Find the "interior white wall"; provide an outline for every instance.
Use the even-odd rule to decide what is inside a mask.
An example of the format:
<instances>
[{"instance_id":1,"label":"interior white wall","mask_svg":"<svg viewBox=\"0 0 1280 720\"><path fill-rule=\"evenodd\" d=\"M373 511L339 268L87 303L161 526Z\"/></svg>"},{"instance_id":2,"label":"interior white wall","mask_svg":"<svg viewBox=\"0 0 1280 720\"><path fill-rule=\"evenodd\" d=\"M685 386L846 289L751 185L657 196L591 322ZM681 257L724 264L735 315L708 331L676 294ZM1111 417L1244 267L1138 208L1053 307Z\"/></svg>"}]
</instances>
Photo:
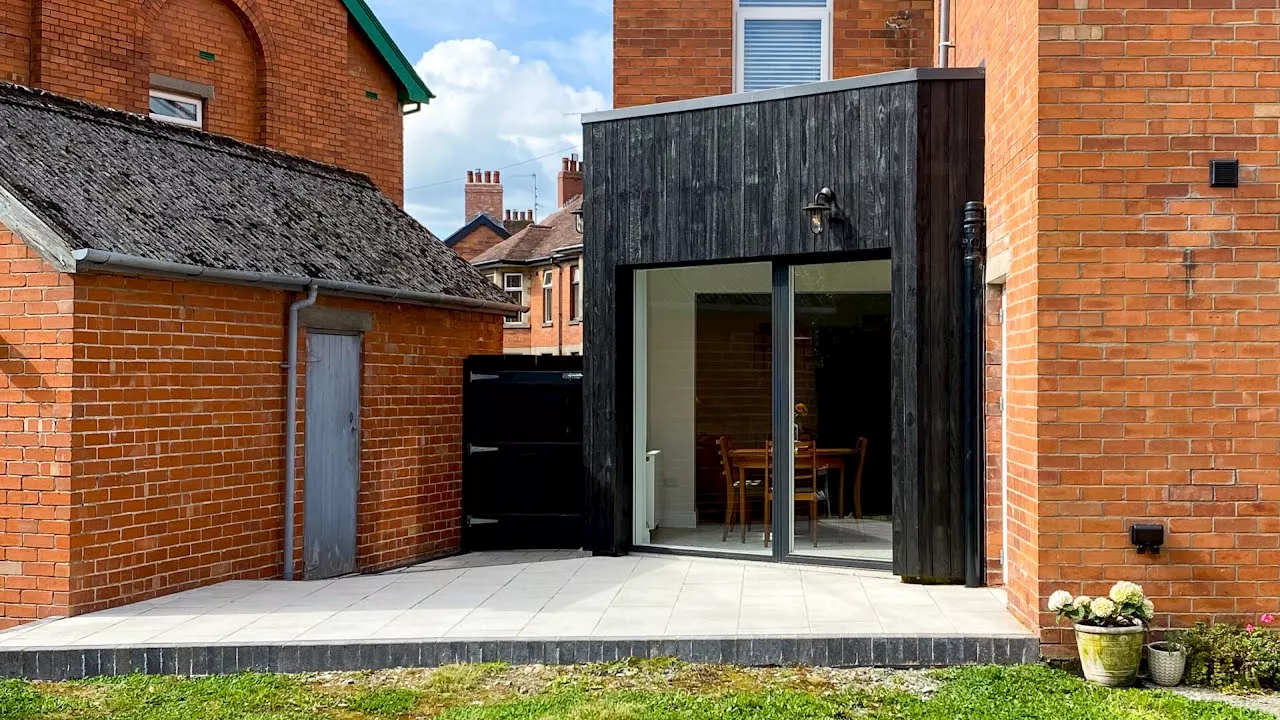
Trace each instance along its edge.
<instances>
[{"instance_id":1,"label":"interior white wall","mask_svg":"<svg viewBox=\"0 0 1280 720\"><path fill-rule=\"evenodd\" d=\"M657 491L657 519L659 527L691 528L696 526L695 497L695 418L696 294L702 293L742 292L769 293L771 289L771 267L767 262L740 265L709 266L642 271L646 276L648 319L647 363L648 367L647 450L662 450Z\"/></svg>"}]
</instances>

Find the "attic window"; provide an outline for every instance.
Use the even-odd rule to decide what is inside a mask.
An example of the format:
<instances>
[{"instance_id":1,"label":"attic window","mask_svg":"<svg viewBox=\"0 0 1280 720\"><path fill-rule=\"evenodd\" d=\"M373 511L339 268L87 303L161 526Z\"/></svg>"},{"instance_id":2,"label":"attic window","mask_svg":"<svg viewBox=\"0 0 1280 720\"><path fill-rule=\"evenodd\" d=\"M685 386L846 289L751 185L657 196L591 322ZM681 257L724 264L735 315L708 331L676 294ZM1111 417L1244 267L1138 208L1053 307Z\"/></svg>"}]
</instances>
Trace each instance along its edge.
<instances>
[{"instance_id":1,"label":"attic window","mask_svg":"<svg viewBox=\"0 0 1280 720\"><path fill-rule=\"evenodd\" d=\"M152 89L150 93L150 117L154 120L203 129L203 99L198 97Z\"/></svg>"}]
</instances>

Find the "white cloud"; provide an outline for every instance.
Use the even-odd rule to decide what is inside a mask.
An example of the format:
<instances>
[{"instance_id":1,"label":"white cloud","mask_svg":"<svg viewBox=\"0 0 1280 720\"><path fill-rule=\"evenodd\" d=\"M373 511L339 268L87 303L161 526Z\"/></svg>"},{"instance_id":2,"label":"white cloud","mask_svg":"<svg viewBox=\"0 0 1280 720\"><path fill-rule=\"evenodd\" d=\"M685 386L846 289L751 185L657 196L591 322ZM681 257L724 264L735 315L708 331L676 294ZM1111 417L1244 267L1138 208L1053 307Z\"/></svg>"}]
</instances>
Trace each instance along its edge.
<instances>
[{"instance_id":1,"label":"white cloud","mask_svg":"<svg viewBox=\"0 0 1280 720\"><path fill-rule=\"evenodd\" d=\"M551 153L545 159L503 171L507 208L533 208L533 178L527 176L537 173L538 200L543 216L555 205L555 175L560 165L558 150L572 147L578 153L582 138L579 114L608 108L606 96L592 88L575 88L561 81L545 61L527 61L485 39L442 41L425 54L415 67L437 97L419 113L406 117L406 187L432 185L406 192L406 208L443 239L463 224L463 182L467 169L497 169Z\"/></svg>"}]
</instances>

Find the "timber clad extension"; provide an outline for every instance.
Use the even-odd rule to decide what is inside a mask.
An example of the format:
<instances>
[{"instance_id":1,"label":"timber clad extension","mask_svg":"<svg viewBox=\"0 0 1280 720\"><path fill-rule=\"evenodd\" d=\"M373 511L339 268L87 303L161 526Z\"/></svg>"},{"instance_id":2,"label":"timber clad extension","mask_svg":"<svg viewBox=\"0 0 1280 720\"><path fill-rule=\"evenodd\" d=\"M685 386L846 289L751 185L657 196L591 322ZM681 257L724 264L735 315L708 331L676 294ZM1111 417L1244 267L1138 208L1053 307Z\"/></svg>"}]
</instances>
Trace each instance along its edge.
<instances>
[{"instance_id":1,"label":"timber clad extension","mask_svg":"<svg viewBox=\"0 0 1280 720\"><path fill-rule=\"evenodd\" d=\"M624 430L632 413L631 325L633 278L637 267L779 258L818 262L891 257L893 310L892 455L895 523L893 565L899 575L930 580L963 581L966 544L963 535L959 388L960 318L960 216L945 211L981 194L983 81L979 72L922 70L803 86L802 92L776 91L737 96L726 102L689 102L586 116L585 142L587 171L586 233L597 240L585 249L588 283L586 362L586 459L590 499L589 546L600 552L621 552L632 539L632 435ZM816 236L801 209L823 185L834 188L849 219Z\"/></svg>"}]
</instances>

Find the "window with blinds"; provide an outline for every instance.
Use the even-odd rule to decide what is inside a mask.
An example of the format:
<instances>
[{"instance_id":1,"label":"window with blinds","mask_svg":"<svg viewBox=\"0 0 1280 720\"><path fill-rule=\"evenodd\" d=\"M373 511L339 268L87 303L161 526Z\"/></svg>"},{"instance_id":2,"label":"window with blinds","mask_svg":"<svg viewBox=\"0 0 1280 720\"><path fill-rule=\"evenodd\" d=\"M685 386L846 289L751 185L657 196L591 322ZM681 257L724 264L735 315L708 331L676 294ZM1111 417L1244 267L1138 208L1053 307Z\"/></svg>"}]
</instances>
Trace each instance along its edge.
<instances>
[{"instance_id":1,"label":"window with blinds","mask_svg":"<svg viewBox=\"0 0 1280 720\"><path fill-rule=\"evenodd\" d=\"M736 28L735 90L749 92L825 80L830 78L830 15L829 0L737 0Z\"/></svg>"}]
</instances>

